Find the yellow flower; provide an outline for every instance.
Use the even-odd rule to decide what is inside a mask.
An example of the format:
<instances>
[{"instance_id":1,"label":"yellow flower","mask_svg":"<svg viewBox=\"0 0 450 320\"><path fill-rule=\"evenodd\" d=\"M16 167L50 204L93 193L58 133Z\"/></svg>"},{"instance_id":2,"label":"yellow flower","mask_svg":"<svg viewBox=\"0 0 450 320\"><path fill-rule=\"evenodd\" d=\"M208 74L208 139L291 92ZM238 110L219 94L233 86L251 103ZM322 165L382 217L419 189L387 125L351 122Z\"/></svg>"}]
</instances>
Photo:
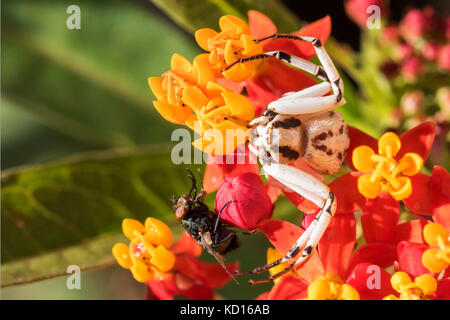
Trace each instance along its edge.
<instances>
[{"instance_id":1,"label":"yellow flower","mask_svg":"<svg viewBox=\"0 0 450 320\"><path fill-rule=\"evenodd\" d=\"M412 176L418 173L423 165L423 159L416 153L406 153L400 160L396 160L395 157L401 149L401 142L398 136L392 132L387 132L378 140L378 155L368 146L364 145L358 147L353 151L352 158L353 163L356 169L367 174L363 175L358 178L358 189L362 195L368 198L376 198L381 191L389 192L393 198L397 200L402 200L410 196L412 189L412 184L408 176Z\"/></svg>"},{"instance_id":2,"label":"yellow flower","mask_svg":"<svg viewBox=\"0 0 450 320\"><path fill-rule=\"evenodd\" d=\"M308 295L306 299L309 300L361 300L358 292L355 288L348 284L344 283L339 279L331 277L321 277L311 283L308 287L307 291Z\"/></svg>"},{"instance_id":3,"label":"yellow flower","mask_svg":"<svg viewBox=\"0 0 450 320\"><path fill-rule=\"evenodd\" d=\"M387 296L382 299L385 300L429 300L435 292L437 288L437 282L435 278L429 274L424 274L415 278L414 283L406 272L396 272L391 278L391 284L394 290L399 293L399 297L392 295Z\"/></svg>"},{"instance_id":4,"label":"yellow flower","mask_svg":"<svg viewBox=\"0 0 450 320\"><path fill-rule=\"evenodd\" d=\"M168 250L172 245L173 238L170 228L160 220L148 217L145 222L145 226L138 221L133 219L124 219L122 226L124 235L130 240L130 244L118 243L113 246L112 252L119 265L131 271L135 279L140 282L145 282L150 280L155 276L163 277L165 273L171 270L175 263L175 255Z\"/></svg>"},{"instance_id":5,"label":"yellow flower","mask_svg":"<svg viewBox=\"0 0 450 320\"><path fill-rule=\"evenodd\" d=\"M155 96L158 101L154 101L154 105L158 112L167 120L173 123L180 124L184 124L188 118L192 115L192 109L184 104L182 100L183 92L186 87L195 85L205 90L208 81L215 81L215 77L209 69L207 61L209 55L205 54L198 55L192 63L182 56L178 54L174 54L171 59L171 69L163 74L161 77L151 77L148 79L149 85Z\"/></svg>"},{"instance_id":6,"label":"yellow flower","mask_svg":"<svg viewBox=\"0 0 450 320\"><path fill-rule=\"evenodd\" d=\"M254 116L254 109L249 100L243 96L230 91L214 82L209 82L206 89L208 94L206 94L196 86L192 86L185 89L182 100L187 105L191 107L194 113L186 122L186 125L202 136L192 143L195 147L210 154L219 155L227 154L232 152L236 149L237 145L245 143L248 139L248 131L247 126Z\"/></svg>"},{"instance_id":7,"label":"yellow flower","mask_svg":"<svg viewBox=\"0 0 450 320\"><path fill-rule=\"evenodd\" d=\"M429 245L434 247L426 250L422 256L422 262L424 266L432 272L439 273L447 268L450 264L450 249L449 232L441 225L437 223L426 224L423 230L423 235L425 240Z\"/></svg>"},{"instance_id":8,"label":"yellow flower","mask_svg":"<svg viewBox=\"0 0 450 320\"><path fill-rule=\"evenodd\" d=\"M254 55L263 53L263 48L261 44L254 42L255 38L250 35L250 31L248 26L245 22L238 18L230 15L225 15L219 19L220 32L216 32L215 30L208 28L199 29L195 34L195 38L199 46L204 50L209 52L208 59L211 69L217 77L223 76L230 80L239 82L247 79L254 75L256 69L261 62L257 60L236 65L221 74L223 68L239 59Z\"/></svg>"}]
</instances>

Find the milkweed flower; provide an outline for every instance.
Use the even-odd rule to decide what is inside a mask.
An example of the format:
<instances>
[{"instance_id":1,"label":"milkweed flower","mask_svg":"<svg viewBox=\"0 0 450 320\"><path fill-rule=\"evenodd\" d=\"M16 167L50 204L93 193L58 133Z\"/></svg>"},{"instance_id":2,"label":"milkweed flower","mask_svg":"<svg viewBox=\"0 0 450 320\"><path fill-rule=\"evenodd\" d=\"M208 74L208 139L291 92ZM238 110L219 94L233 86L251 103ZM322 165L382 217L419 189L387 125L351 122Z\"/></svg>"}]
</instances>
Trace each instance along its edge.
<instances>
[{"instance_id":1,"label":"milkweed flower","mask_svg":"<svg viewBox=\"0 0 450 320\"><path fill-rule=\"evenodd\" d=\"M123 233L131 241L128 245L124 243L118 243L113 246L112 253L119 265L130 270L134 278L139 282L146 283L148 288L148 298L168 300L178 294L192 299L214 299L214 289L221 287L231 280L227 272L218 264L201 262L196 259L202 252L201 246L185 232L178 242L172 246L173 236L169 227L160 220L150 217L145 220L145 225L134 219L125 219L122 224ZM237 263L227 264L228 272L234 272L238 267ZM210 274L214 274L214 278L210 278Z\"/></svg>"},{"instance_id":2,"label":"milkweed flower","mask_svg":"<svg viewBox=\"0 0 450 320\"><path fill-rule=\"evenodd\" d=\"M383 298L383 300L429 300L436 291L437 289L437 282L435 278L428 274L426 274L416 277L413 282L410 277L407 273L403 272L396 272L391 278L392 287L396 290L399 295L398 297L395 295L390 295Z\"/></svg>"},{"instance_id":3,"label":"milkweed flower","mask_svg":"<svg viewBox=\"0 0 450 320\"><path fill-rule=\"evenodd\" d=\"M382 136L378 142L378 154L371 148L365 145L357 147L353 152L352 159L356 169L367 174L361 175L358 179L358 190L365 196L372 199L377 197L381 191L387 191L395 200L402 200L408 197L412 191L412 186L411 181L407 176L412 176L418 173L422 167L423 163L423 159L418 154L413 152L404 154L399 160L395 158L401 148L401 141L395 133L391 132L387 132Z\"/></svg>"},{"instance_id":4,"label":"milkweed flower","mask_svg":"<svg viewBox=\"0 0 450 320\"><path fill-rule=\"evenodd\" d=\"M424 227L423 231L425 242L432 247L424 252L422 256L422 264L429 270L435 273L439 273L449 267L450 263L450 245L449 232L441 225L437 223L431 223L433 224L428 224Z\"/></svg>"},{"instance_id":5,"label":"milkweed flower","mask_svg":"<svg viewBox=\"0 0 450 320\"><path fill-rule=\"evenodd\" d=\"M200 47L206 51L210 52L209 57L210 68L215 73L216 77L220 77L224 68L238 59L262 53L263 49L262 45L254 42L256 38L250 34L250 30L247 24L243 20L231 15L225 15L219 19L220 33L210 28L205 28L197 30L195 34L195 38ZM252 76L260 61L243 64L237 65L237 67L223 73L224 77L230 80L240 82Z\"/></svg>"},{"instance_id":6,"label":"milkweed flower","mask_svg":"<svg viewBox=\"0 0 450 320\"><path fill-rule=\"evenodd\" d=\"M173 253L168 250L172 244L172 233L167 225L157 219L148 217L145 222L145 226L138 221L133 219L125 219L122 224L122 229L125 236L130 240L130 244L118 243L112 249L113 254L120 266L130 270L137 281L144 282L150 280L155 276L163 277L162 273L170 271L173 267L175 263L175 257Z\"/></svg>"},{"instance_id":7,"label":"milkweed flower","mask_svg":"<svg viewBox=\"0 0 450 320\"><path fill-rule=\"evenodd\" d=\"M184 89L191 86L197 86L206 91L206 87L209 82L215 80L214 76L211 71L205 64L206 55L200 55L196 57L192 63L182 56L178 54L174 54L171 59L170 63L171 69L163 74L161 77L151 77L148 79L149 85L157 100L153 102L156 109L165 119L173 123L180 124L185 124L187 120L191 118L193 112L192 108L184 103L182 98Z\"/></svg>"},{"instance_id":8,"label":"milkweed flower","mask_svg":"<svg viewBox=\"0 0 450 320\"><path fill-rule=\"evenodd\" d=\"M379 299L394 292L389 283L390 275L381 268L386 268L385 256L374 251L371 255L364 254L352 255L356 239L356 224L353 215L335 215L320 241L318 246L309 259L296 267L293 271L282 276L276 280L271 290L261 295L256 299L332 299L343 300L366 299ZM293 244L304 231L300 227L285 221L272 219L261 223L260 228L278 252L268 251L268 262L286 254L291 248ZM380 285L370 289L367 284L374 268L379 275ZM313 215L309 215L307 224L313 221ZM277 271L270 271L272 275ZM362 248L366 252L370 251Z\"/></svg>"}]
</instances>

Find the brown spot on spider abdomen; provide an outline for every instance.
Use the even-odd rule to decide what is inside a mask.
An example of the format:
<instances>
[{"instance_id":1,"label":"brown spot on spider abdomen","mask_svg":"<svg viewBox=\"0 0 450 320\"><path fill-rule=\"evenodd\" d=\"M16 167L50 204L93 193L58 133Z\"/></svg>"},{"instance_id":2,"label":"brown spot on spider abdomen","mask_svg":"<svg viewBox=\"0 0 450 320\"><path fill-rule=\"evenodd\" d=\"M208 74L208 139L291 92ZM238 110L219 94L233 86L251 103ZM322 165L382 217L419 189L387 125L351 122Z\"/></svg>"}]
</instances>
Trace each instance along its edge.
<instances>
[{"instance_id":1,"label":"brown spot on spider abdomen","mask_svg":"<svg viewBox=\"0 0 450 320\"><path fill-rule=\"evenodd\" d=\"M347 128L342 115L336 111L320 113L303 122L304 129L308 138L303 158L305 162L318 172L326 174L332 174L337 172L341 166L344 159L345 151L349 146L349 139L346 134Z\"/></svg>"}]
</instances>

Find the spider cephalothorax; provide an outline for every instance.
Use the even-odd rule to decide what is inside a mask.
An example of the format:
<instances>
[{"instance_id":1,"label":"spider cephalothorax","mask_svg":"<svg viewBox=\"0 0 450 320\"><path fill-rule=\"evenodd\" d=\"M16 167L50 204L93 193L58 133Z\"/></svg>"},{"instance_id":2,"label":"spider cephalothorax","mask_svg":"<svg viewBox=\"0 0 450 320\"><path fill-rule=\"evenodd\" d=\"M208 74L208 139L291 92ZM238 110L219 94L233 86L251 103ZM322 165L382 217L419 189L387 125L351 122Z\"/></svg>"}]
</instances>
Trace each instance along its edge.
<instances>
[{"instance_id":1,"label":"spider cephalothorax","mask_svg":"<svg viewBox=\"0 0 450 320\"><path fill-rule=\"evenodd\" d=\"M313 176L289 164L293 163L300 158L313 169L322 174L332 174L337 172L341 166L349 146L348 130L343 118L335 109L345 103L344 95L344 85L331 59L319 39L305 36L275 34L255 41L259 42L268 39L291 39L295 41L305 41L312 44L321 63L321 66L309 61L281 51L272 51L238 60L224 69L230 69L236 64L258 59L276 58L291 66L305 71L324 81L297 92L290 92L267 105L262 115L249 123L250 135L249 148L259 159L266 175L274 178L286 187L314 203L321 209L314 220L284 257L272 263L250 271L247 273L259 273L285 262L289 262L289 266L282 271L264 280L252 281L253 283L270 281L285 273L308 258L324 233L336 210L336 200L329 187Z\"/></svg>"}]
</instances>

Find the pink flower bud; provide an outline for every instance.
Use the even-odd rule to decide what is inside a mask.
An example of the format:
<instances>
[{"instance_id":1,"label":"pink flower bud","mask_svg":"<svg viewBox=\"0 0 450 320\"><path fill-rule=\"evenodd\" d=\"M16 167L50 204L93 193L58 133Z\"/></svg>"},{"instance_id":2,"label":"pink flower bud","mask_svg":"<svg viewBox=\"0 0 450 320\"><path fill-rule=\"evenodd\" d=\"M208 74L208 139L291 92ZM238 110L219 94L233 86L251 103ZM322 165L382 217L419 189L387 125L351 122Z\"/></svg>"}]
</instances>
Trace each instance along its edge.
<instances>
[{"instance_id":1,"label":"pink flower bud","mask_svg":"<svg viewBox=\"0 0 450 320\"><path fill-rule=\"evenodd\" d=\"M429 61L433 61L437 59L440 47L436 42L428 42L424 45L422 53L424 58Z\"/></svg>"},{"instance_id":2,"label":"pink flower bud","mask_svg":"<svg viewBox=\"0 0 450 320\"><path fill-rule=\"evenodd\" d=\"M400 106L404 114L404 115L409 116L417 115L421 113L422 113L424 106L424 93L419 90L415 90L417 91L412 91L404 93L402 97L401 96Z\"/></svg>"},{"instance_id":3,"label":"pink flower bud","mask_svg":"<svg viewBox=\"0 0 450 320\"><path fill-rule=\"evenodd\" d=\"M405 78L408 82L414 82L417 78L418 74L421 72L422 68L422 61L417 57L414 56L409 58L405 61L401 67L401 73Z\"/></svg>"},{"instance_id":4,"label":"pink flower bud","mask_svg":"<svg viewBox=\"0 0 450 320\"><path fill-rule=\"evenodd\" d=\"M380 8L380 13L382 17L386 17L388 14L388 9L385 0L347 0L345 3L345 9L349 17L357 24L362 28L365 28L369 17L372 13L367 12L368 7L375 5Z\"/></svg>"},{"instance_id":5,"label":"pink flower bud","mask_svg":"<svg viewBox=\"0 0 450 320\"><path fill-rule=\"evenodd\" d=\"M215 201L215 209L218 214L223 209L220 217L223 221L247 230L254 230L262 220L270 218L273 210L273 205L267 193L262 179L256 174L248 172L244 172L231 176L225 178L218 189ZM230 201L234 202L228 203Z\"/></svg>"},{"instance_id":6,"label":"pink flower bud","mask_svg":"<svg viewBox=\"0 0 450 320\"><path fill-rule=\"evenodd\" d=\"M400 24L400 33L409 43L413 44L417 39L422 37L426 34L432 31L434 24L432 20L433 12L428 9L427 10L413 9L407 13L403 19Z\"/></svg>"},{"instance_id":7,"label":"pink flower bud","mask_svg":"<svg viewBox=\"0 0 450 320\"><path fill-rule=\"evenodd\" d=\"M381 39L384 44L390 44L395 43L398 41L399 37L399 32L398 27L394 25L389 25L391 26L387 26L382 30Z\"/></svg>"},{"instance_id":8,"label":"pink flower bud","mask_svg":"<svg viewBox=\"0 0 450 320\"><path fill-rule=\"evenodd\" d=\"M414 49L411 45L407 44L401 44L396 48L395 55L398 60L404 60L410 57L414 54Z\"/></svg>"},{"instance_id":9,"label":"pink flower bud","mask_svg":"<svg viewBox=\"0 0 450 320\"><path fill-rule=\"evenodd\" d=\"M444 71L450 71L450 44L448 44L444 46L439 50L437 65L438 64L439 69L443 70Z\"/></svg>"}]
</instances>

